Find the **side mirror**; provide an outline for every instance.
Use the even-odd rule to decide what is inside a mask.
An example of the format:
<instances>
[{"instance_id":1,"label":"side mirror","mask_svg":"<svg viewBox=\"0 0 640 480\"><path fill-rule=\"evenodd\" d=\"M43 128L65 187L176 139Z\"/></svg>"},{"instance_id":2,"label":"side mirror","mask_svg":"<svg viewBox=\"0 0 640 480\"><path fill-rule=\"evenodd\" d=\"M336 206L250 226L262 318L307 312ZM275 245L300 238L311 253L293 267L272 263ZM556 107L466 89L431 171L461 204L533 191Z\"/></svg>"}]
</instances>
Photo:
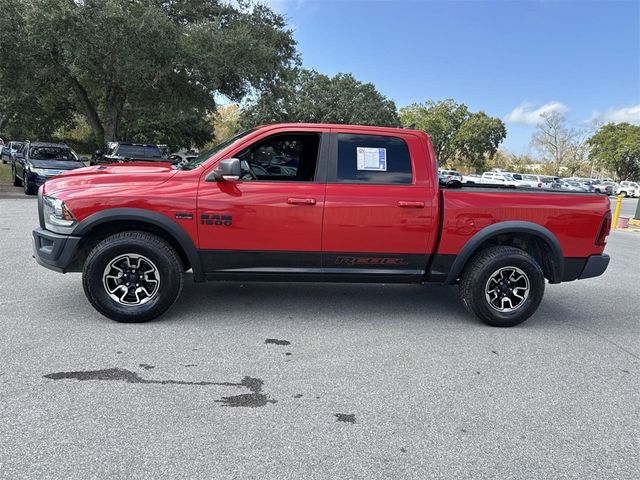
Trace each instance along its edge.
<instances>
[{"instance_id":1,"label":"side mirror","mask_svg":"<svg viewBox=\"0 0 640 480\"><path fill-rule=\"evenodd\" d=\"M236 181L240 179L241 171L240 160L237 158L229 158L221 161L213 172L207 176L206 181Z\"/></svg>"}]
</instances>

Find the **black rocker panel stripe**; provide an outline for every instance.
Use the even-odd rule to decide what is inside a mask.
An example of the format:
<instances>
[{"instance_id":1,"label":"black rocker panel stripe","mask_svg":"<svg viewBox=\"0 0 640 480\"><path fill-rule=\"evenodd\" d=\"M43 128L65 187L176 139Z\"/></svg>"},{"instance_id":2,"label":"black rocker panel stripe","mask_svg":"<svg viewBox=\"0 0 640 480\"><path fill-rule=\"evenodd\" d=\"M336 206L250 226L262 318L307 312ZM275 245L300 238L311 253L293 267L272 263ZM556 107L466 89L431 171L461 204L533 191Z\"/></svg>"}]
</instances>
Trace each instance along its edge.
<instances>
[{"instance_id":1,"label":"black rocker panel stripe","mask_svg":"<svg viewBox=\"0 0 640 480\"><path fill-rule=\"evenodd\" d=\"M322 252L288 251L215 250L200 250L199 253L205 273L240 272L285 273L289 272L302 273L351 273L360 272L374 275L378 273L386 275L392 274L407 275L422 274L428 262L428 255L418 254L384 253Z\"/></svg>"}]
</instances>

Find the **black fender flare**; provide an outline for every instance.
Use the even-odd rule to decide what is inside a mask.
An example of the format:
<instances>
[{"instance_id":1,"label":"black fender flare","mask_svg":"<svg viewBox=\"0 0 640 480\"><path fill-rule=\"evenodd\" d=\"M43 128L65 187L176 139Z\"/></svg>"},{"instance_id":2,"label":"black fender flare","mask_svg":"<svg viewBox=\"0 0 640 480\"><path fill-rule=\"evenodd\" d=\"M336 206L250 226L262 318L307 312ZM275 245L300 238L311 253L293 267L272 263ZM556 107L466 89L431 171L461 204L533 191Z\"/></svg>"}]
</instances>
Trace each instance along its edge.
<instances>
[{"instance_id":1,"label":"black fender flare","mask_svg":"<svg viewBox=\"0 0 640 480\"><path fill-rule=\"evenodd\" d=\"M553 273L549 283L561 283L564 271L564 256L559 242L553 233L543 226L532 222L522 221L505 221L496 223L482 229L469 239L457 256L452 266L444 283L447 284L453 284L459 277L467 263L478 250L482 243L496 236L506 234L527 234L538 238L544 242L549 248L547 253L551 255Z\"/></svg>"},{"instance_id":2,"label":"black fender flare","mask_svg":"<svg viewBox=\"0 0 640 480\"><path fill-rule=\"evenodd\" d=\"M123 221L139 221L153 225L161 229L171 236L182 249L187 257L192 269L195 282L205 281L205 277L204 273L198 252L191 238L183 228L177 223L168 217L157 212L143 209L133 208L115 208L100 211L89 216L80 222L75 228L71 234L75 236L82 236L94 228L102 224Z\"/></svg>"}]
</instances>

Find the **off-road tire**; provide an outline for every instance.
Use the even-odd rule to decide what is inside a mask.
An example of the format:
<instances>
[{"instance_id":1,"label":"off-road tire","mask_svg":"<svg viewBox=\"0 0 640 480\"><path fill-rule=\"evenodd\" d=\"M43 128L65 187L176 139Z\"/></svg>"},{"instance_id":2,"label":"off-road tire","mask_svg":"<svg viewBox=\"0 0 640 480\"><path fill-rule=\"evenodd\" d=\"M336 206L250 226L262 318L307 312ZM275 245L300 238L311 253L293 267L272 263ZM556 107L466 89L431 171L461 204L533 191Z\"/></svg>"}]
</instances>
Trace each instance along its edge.
<instances>
[{"instance_id":1,"label":"off-road tire","mask_svg":"<svg viewBox=\"0 0 640 480\"><path fill-rule=\"evenodd\" d=\"M535 313L544 295L545 281L542 269L535 259L522 250L507 246L496 246L482 250L471 259L465 268L461 276L459 286L459 294L463 304L467 310L489 325L499 327L512 327L523 322ZM528 295L521 305L511 312L502 312L493 308L485 294L489 279L497 272L504 267L514 267L522 271L528 277L529 287Z\"/></svg>"},{"instance_id":2,"label":"off-road tire","mask_svg":"<svg viewBox=\"0 0 640 480\"><path fill-rule=\"evenodd\" d=\"M92 249L84 264L83 273L83 288L89 301L95 309L103 315L115 321L127 323L137 323L149 321L161 315L172 306L180 295L184 282L183 267L180 257L173 247L161 238L149 233L140 231L127 231L110 236L102 241ZM123 305L111 298L103 283L104 270L112 261L120 256L129 254L140 255L152 261L159 273L159 284L157 292L147 303L140 305Z\"/></svg>"}]
</instances>

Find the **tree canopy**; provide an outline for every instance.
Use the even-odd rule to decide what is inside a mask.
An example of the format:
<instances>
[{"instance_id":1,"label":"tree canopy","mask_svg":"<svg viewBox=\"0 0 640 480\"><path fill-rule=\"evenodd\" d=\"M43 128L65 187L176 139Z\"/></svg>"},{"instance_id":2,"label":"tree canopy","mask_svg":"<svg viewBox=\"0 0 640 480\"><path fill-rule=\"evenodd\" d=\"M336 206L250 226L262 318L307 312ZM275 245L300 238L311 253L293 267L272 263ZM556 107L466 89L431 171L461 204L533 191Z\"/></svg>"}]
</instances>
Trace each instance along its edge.
<instances>
[{"instance_id":1,"label":"tree canopy","mask_svg":"<svg viewBox=\"0 0 640 480\"><path fill-rule=\"evenodd\" d=\"M403 126L423 130L430 135L438 160L443 166L455 162L462 163L473 169L480 170L484 169L487 160L491 158L497 151L500 144L506 136L506 129L503 122L499 118L491 117L482 112L472 113L465 104L456 102L451 99L440 101L428 101L422 104L415 103L400 109L400 119Z\"/></svg>"},{"instance_id":2,"label":"tree canopy","mask_svg":"<svg viewBox=\"0 0 640 480\"><path fill-rule=\"evenodd\" d=\"M341 73L330 77L311 70L296 68L291 70L279 81L243 109L242 123L248 127L260 124L279 122L299 122L353 124L383 126L400 126L394 102L380 93L373 84L358 81L351 74Z\"/></svg>"},{"instance_id":3,"label":"tree canopy","mask_svg":"<svg viewBox=\"0 0 640 480\"><path fill-rule=\"evenodd\" d=\"M22 2L0 0L0 50L4 54L0 67L0 100L4 104L0 128L15 133L45 135L70 122L77 111L86 118L98 143L118 139L190 144L202 144L212 138L211 124L206 117L215 110L214 94L221 94L238 101L250 92L262 90L277 80L284 70L297 62L295 42L282 17L264 5L241 0L232 4L216 0L197 2L185 0L34 0Z\"/></svg>"},{"instance_id":4,"label":"tree canopy","mask_svg":"<svg viewBox=\"0 0 640 480\"><path fill-rule=\"evenodd\" d=\"M587 142L591 148L589 155L591 160L614 171L619 180L634 180L640 177L640 126L632 125L628 123L622 123L616 124L610 123L601 127Z\"/></svg>"}]
</instances>

